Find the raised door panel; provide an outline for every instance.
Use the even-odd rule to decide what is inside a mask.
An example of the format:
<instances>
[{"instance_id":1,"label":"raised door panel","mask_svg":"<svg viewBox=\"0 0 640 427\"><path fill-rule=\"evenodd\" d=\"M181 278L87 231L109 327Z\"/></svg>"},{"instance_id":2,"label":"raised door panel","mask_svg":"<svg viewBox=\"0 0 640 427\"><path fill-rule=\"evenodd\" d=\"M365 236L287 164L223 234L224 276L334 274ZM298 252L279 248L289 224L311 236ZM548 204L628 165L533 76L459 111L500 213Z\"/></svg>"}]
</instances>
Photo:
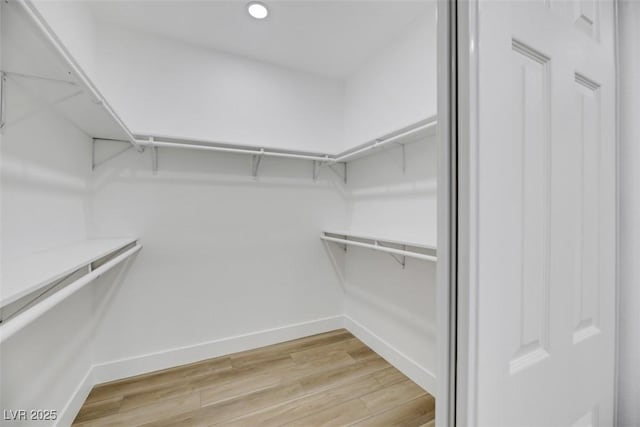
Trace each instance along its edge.
<instances>
[{"instance_id":1,"label":"raised door panel","mask_svg":"<svg viewBox=\"0 0 640 427\"><path fill-rule=\"evenodd\" d=\"M575 72L575 81L577 116L576 128L577 150L575 157L578 164L579 175L577 192L579 199L575 216L577 248L575 252L576 261L573 310L574 320L573 343L577 343L598 333L599 329L600 255L600 223L599 219L600 187L601 114L600 99L600 85L582 74Z\"/></svg>"},{"instance_id":2,"label":"raised door panel","mask_svg":"<svg viewBox=\"0 0 640 427\"><path fill-rule=\"evenodd\" d=\"M519 164L518 173L515 177L519 210L513 212L516 216L518 245L514 249L519 266L518 281L519 336L510 366L510 372L514 373L543 359L548 356L549 336L549 265L550 167L550 93L549 57L517 40L512 40L513 57L516 88L514 95L514 121L511 128L513 132L514 160Z\"/></svg>"}]
</instances>

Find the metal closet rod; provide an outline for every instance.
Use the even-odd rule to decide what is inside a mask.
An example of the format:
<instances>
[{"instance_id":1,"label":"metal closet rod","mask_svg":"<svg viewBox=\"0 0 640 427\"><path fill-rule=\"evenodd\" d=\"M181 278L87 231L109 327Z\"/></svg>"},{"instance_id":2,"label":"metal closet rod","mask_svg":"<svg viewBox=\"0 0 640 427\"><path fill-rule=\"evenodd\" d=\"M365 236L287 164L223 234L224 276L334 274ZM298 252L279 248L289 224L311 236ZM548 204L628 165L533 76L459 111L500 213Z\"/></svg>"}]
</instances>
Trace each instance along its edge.
<instances>
[{"instance_id":1,"label":"metal closet rod","mask_svg":"<svg viewBox=\"0 0 640 427\"><path fill-rule=\"evenodd\" d=\"M79 290L105 273L121 263L140 250L143 246L137 243L135 246L115 257L99 267L83 276L29 308L16 315L0 325L0 343L1 343L57 305Z\"/></svg>"},{"instance_id":2,"label":"metal closet rod","mask_svg":"<svg viewBox=\"0 0 640 427\"><path fill-rule=\"evenodd\" d=\"M437 122L436 118L432 118L426 123L421 123L413 126L397 134L372 141L363 147L350 152L346 151L336 155L334 160L337 162L342 162L362 153L373 149L378 148L397 141L403 138L436 126Z\"/></svg>"},{"instance_id":3,"label":"metal closet rod","mask_svg":"<svg viewBox=\"0 0 640 427\"><path fill-rule=\"evenodd\" d=\"M344 238L339 238L322 235L320 239L327 241L347 245L355 246L379 251L413 258L435 262L437 262L437 256L430 255L421 253L384 246L379 244L377 240L372 244L351 240Z\"/></svg>"},{"instance_id":4,"label":"metal closet rod","mask_svg":"<svg viewBox=\"0 0 640 427\"><path fill-rule=\"evenodd\" d=\"M325 155L302 154L294 152L288 152L284 150L272 151L262 148L258 149L225 147L219 146L199 144L187 142L170 142L158 140L152 136L147 139L136 139L136 143L140 146L147 147L160 147L201 150L245 154L274 157L308 160L330 163L337 163L344 162L351 158L364 152L384 146L421 131L434 127L437 123L436 119L432 118L428 123L421 122L398 134L372 141L366 145L354 151L345 151L336 155L325 154Z\"/></svg>"},{"instance_id":5,"label":"metal closet rod","mask_svg":"<svg viewBox=\"0 0 640 427\"><path fill-rule=\"evenodd\" d=\"M291 158L317 161L332 162L334 159L327 155L323 156L318 156L302 154L298 154L286 152L270 151L263 149L245 149L204 145L188 143L183 143L167 142L155 140L146 140L136 139L137 144L141 146L175 148L200 150L247 154L275 157Z\"/></svg>"}]
</instances>

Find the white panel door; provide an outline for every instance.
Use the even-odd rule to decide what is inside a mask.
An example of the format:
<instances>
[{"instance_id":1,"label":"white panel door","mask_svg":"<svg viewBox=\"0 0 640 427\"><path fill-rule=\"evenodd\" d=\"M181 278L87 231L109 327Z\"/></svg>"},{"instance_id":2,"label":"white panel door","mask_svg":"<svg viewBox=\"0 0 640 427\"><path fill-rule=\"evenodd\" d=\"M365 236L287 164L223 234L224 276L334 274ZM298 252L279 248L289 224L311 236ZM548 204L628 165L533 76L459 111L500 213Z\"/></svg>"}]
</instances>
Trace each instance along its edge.
<instances>
[{"instance_id":1,"label":"white panel door","mask_svg":"<svg viewBox=\"0 0 640 427\"><path fill-rule=\"evenodd\" d=\"M609 426L613 423L615 258L615 135L613 2L596 0L478 1L478 126L475 188L477 192L477 323L476 398L471 421L484 426Z\"/></svg>"}]
</instances>

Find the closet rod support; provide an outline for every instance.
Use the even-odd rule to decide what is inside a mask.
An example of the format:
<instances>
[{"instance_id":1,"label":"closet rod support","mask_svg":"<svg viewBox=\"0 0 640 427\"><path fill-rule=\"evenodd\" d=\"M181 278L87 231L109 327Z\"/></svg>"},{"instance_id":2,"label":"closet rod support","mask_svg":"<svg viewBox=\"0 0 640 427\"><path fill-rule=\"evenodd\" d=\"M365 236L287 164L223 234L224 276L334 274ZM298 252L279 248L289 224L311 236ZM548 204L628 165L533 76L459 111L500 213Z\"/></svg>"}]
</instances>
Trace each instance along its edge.
<instances>
[{"instance_id":1,"label":"closet rod support","mask_svg":"<svg viewBox=\"0 0 640 427\"><path fill-rule=\"evenodd\" d=\"M252 176L257 179L257 176L259 168L262 158L264 155L264 148L263 148L261 149L260 150L260 154L254 154L252 157Z\"/></svg>"},{"instance_id":2,"label":"closet rod support","mask_svg":"<svg viewBox=\"0 0 640 427\"><path fill-rule=\"evenodd\" d=\"M406 256L398 256L394 254L390 253L388 254L397 262L402 266L402 269L405 269L406 265Z\"/></svg>"},{"instance_id":3,"label":"closet rod support","mask_svg":"<svg viewBox=\"0 0 640 427\"><path fill-rule=\"evenodd\" d=\"M110 139L102 138L93 138L92 143L92 170L94 170L98 167L107 162L117 157L133 148L129 141L125 140ZM120 142L128 144L125 148L99 161L96 160L96 141L113 141Z\"/></svg>"},{"instance_id":4,"label":"closet rod support","mask_svg":"<svg viewBox=\"0 0 640 427\"><path fill-rule=\"evenodd\" d=\"M151 146L152 168L152 173L153 175L157 175L158 169L158 148L154 143L154 137L150 137L149 140Z\"/></svg>"},{"instance_id":5,"label":"closet rod support","mask_svg":"<svg viewBox=\"0 0 640 427\"><path fill-rule=\"evenodd\" d=\"M340 178L342 179L344 184L348 183L347 182L347 163L345 162L340 162L338 163L333 163L328 165L331 170ZM342 167L342 171L337 170L336 167L338 167L341 165Z\"/></svg>"},{"instance_id":6,"label":"closet rod support","mask_svg":"<svg viewBox=\"0 0 640 427\"><path fill-rule=\"evenodd\" d=\"M318 179L320 172L321 167L325 165L330 165L332 160L329 156L330 155L325 155L323 161L315 160L313 160L313 180L315 181Z\"/></svg>"},{"instance_id":7,"label":"closet rod support","mask_svg":"<svg viewBox=\"0 0 640 427\"><path fill-rule=\"evenodd\" d=\"M398 255L394 253L388 252L387 253L397 262L401 265L403 269L405 269L406 263L406 256L404 255ZM379 244L379 241L375 240L374 242L374 246L376 247L380 247L384 248L384 246ZM402 251L406 251L406 245L402 245Z\"/></svg>"}]
</instances>

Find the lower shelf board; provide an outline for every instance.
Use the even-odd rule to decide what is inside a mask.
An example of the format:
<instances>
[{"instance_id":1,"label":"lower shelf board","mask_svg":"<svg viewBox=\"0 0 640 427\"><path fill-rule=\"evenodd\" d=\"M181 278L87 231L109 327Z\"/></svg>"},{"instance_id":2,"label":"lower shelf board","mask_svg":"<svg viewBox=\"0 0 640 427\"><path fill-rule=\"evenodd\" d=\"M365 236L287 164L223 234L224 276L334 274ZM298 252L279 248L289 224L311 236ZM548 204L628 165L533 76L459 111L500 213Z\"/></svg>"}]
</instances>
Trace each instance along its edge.
<instances>
[{"instance_id":1,"label":"lower shelf board","mask_svg":"<svg viewBox=\"0 0 640 427\"><path fill-rule=\"evenodd\" d=\"M95 386L74 421L74 426L120 425L125 426L167 426L171 425L208 426L214 425L237 426L270 426L369 425L382 426L395 425L412 426L433 425L435 413L435 399L347 331L343 329L295 340Z\"/></svg>"}]
</instances>

